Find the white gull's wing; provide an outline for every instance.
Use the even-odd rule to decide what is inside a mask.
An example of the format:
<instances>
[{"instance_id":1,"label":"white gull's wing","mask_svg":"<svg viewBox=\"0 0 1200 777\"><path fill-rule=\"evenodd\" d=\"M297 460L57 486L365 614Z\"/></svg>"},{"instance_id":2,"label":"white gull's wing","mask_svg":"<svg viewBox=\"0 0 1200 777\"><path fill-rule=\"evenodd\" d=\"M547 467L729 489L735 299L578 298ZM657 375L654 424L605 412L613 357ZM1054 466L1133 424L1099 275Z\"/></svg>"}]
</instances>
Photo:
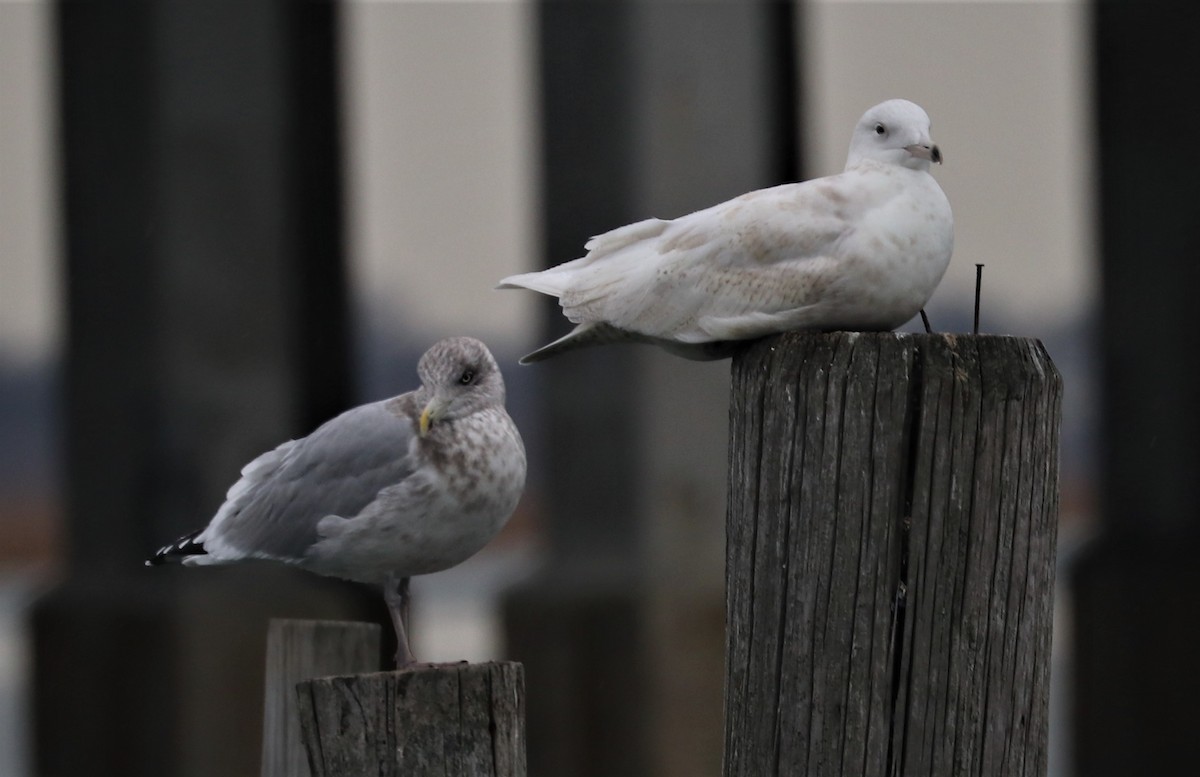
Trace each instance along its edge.
<instances>
[{"instance_id":1,"label":"white gull's wing","mask_svg":"<svg viewBox=\"0 0 1200 777\"><path fill-rule=\"evenodd\" d=\"M747 336L759 327L770 328L778 314L791 314L828 302L843 260L842 245L869 212L894 197L899 188L884 180L871 184L856 170L834 176L759 190L668 222L653 220L627 226L593 239L589 255L544 272L515 277L507 282L558 295L566 317L576 323L601 321L626 331L688 343Z\"/></svg>"}]
</instances>

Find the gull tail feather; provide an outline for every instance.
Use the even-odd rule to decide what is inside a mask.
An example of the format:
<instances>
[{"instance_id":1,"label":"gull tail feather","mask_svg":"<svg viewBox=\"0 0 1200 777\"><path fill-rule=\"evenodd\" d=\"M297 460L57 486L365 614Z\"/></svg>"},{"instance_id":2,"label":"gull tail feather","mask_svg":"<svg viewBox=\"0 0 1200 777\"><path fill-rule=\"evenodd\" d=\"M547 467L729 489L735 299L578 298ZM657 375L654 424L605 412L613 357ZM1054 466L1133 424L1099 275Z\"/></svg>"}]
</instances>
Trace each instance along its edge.
<instances>
[{"instance_id":1,"label":"gull tail feather","mask_svg":"<svg viewBox=\"0 0 1200 777\"><path fill-rule=\"evenodd\" d=\"M566 273L556 272L557 267L550 270L531 272L510 276L502 279L496 287L498 289L511 289L522 288L559 298L566 291L568 277Z\"/></svg>"},{"instance_id":2,"label":"gull tail feather","mask_svg":"<svg viewBox=\"0 0 1200 777\"><path fill-rule=\"evenodd\" d=\"M634 341L642 339L635 335L602 322L587 322L578 325L568 334L526 355L519 360L519 364L526 365L542 361L565 352L585 347L610 343Z\"/></svg>"},{"instance_id":3,"label":"gull tail feather","mask_svg":"<svg viewBox=\"0 0 1200 777\"><path fill-rule=\"evenodd\" d=\"M638 242L660 236L672 222L668 220L651 218L623 226L593 237L585 243L585 249L595 256L610 255Z\"/></svg>"},{"instance_id":4,"label":"gull tail feather","mask_svg":"<svg viewBox=\"0 0 1200 777\"><path fill-rule=\"evenodd\" d=\"M207 552L202 541L198 539L203 530L199 530L186 535L156 551L152 557L144 563L148 566L154 566L177 562L187 562L197 556L206 556Z\"/></svg>"},{"instance_id":5,"label":"gull tail feather","mask_svg":"<svg viewBox=\"0 0 1200 777\"><path fill-rule=\"evenodd\" d=\"M660 236L672 222L659 219L651 218L621 227L591 238L585 245L587 255L544 270L519 274L503 278L496 288L501 289L523 288L559 298L568 291L579 292L579 283L583 274L598 261L607 259L640 242Z\"/></svg>"}]
</instances>

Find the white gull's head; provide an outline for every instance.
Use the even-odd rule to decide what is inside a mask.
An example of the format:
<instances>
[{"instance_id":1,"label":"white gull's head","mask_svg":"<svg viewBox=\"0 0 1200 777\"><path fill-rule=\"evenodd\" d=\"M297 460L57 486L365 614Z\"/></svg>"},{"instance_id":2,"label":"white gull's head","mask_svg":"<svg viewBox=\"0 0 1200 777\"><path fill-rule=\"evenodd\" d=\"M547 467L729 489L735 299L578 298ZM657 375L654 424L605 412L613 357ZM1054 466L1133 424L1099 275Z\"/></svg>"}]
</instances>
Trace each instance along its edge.
<instances>
[{"instance_id":1,"label":"white gull's head","mask_svg":"<svg viewBox=\"0 0 1200 777\"><path fill-rule=\"evenodd\" d=\"M928 170L931 162L941 163L941 152L931 139L929 117L919 105L903 99L892 99L870 108L857 123L852 136L846 166L847 170L866 160L887 164L893 164L917 170Z\"/></svg>"}]
</instances>

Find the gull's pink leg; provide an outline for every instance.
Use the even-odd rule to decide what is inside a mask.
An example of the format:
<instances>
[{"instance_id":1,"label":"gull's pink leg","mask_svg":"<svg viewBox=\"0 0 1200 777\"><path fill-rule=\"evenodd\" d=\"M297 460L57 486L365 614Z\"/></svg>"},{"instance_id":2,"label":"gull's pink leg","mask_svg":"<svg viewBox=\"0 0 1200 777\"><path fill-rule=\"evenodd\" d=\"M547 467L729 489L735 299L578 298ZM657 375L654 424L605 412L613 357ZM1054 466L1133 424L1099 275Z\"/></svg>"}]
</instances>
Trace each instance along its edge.
<instances>
[{"instance_id":1,"label":"gull's pink leg","mask_svg":"<svg viewBox=\"0 0 1200 777\"><path fill-rule=\"evenodd\" d=\"M391 575L388 580L383 586L384 597L395 629L398 644L396 656L397 669L416 661L409 645L407 633L407 625L409 618L409 578Z\"/></svg>"}]
</instances>

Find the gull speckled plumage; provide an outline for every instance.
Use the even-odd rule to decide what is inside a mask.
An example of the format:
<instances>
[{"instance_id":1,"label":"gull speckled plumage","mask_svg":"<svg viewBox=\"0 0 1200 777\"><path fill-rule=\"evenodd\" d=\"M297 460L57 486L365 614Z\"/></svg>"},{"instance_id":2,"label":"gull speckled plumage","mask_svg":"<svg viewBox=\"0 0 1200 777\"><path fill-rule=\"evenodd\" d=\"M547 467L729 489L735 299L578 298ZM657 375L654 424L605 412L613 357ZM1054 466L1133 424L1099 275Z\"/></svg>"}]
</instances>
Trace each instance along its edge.
<instances>
[{"instance_id":1,"label":"gull speckled plumage","mask_svg":"<svg viewBox=\"0 0 1200 777\"><path fill-rule=\"evenodd\" d=\"M929 299L949 264L953 246L953 220L948 200L929 171L931 162L941 163L941 153L930 137L930 121L924 110L907 100L889 100L868 110L854 128L845 170L837 175L759 190L673 220L647 219L594 237L586 244L587 256L548 269L504 278L498 288L524 288L557 297L566 317L577 326L567 335L524 357L522 363L535 362L578 347L621 341L649 342L691 359L724 358L737 342L787 330L891 330L915 316Z\"/></svg>"},{"instance_id":2,"label":"gull speckled plumage","mask_svg":"<svg viewBox=\"0 0 1200 777\"><path fill-rule=\"evenodd\" d=\"M474 554L499 532L514 510L524 488L526 462L523 441L504 407L505 387L499 368L485 344L469 337L452 337L436 343L419 360L420 387L412 392L351 409L320 426L309 436L285 443L248 463L207 527L159 550L147 564L180 561L187 565L224 564L260 558L292 564L320 574L382 586L399 638L398 664L412 661L405 628L408 577L448 569Z\"/></svg>"}]
</instances>

